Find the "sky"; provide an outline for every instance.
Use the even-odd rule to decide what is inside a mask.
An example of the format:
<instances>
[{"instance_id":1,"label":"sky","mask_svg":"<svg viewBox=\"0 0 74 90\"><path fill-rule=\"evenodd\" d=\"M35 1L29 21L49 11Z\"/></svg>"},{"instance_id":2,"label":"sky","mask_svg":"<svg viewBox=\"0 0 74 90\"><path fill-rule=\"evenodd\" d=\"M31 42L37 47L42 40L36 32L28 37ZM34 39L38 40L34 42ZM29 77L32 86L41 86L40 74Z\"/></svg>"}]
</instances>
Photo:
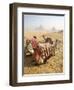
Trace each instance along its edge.
<instances>
[{"instance_id":1,"label":"sky","mask_svg":"<svg viewBox=\"0 0 74 90\"><path fill-rule=\"evenodd\" d=\"M38 31L42 30L40 31L45 30L51 31L52 29L56 29L57 31L62 30L64 30L64 16L48 15L25 15L24 13L24 30L27 31Z\"/></svg>"}]
</instances>

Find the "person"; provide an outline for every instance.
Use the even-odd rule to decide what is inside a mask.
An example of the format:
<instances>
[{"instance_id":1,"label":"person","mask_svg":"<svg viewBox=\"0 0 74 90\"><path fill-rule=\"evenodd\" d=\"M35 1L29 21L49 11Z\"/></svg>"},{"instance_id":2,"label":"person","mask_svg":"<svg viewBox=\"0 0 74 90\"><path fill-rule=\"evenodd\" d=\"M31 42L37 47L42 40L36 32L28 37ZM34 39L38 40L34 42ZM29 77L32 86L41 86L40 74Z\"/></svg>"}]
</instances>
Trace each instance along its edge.
<instances>
[{"instance_id":1,"label":"person","mask_svg":"<svg viewBox=\"0 0 74 90\"><path fill-rule=\"evenodd\" d=\"M31 42L28 38L26 41L27 49L30 54L33 54L34 52L33 48L32 47Z\"/></svg>"},{"instance_id":2,"label":"person","mask_svg":"<svg viewBox=\"0 0 74 90\"><path fill-rule=\"evenodd\" d=\"M31 42L33 49L36 49L38 45L37 37L35 36L34 35L31 41Z\"/></svg>"},{"instance_id":3,"label":"person","mask_svg":"<svg viewBox=\"0 0 74 90\"><path fill-rule=\"evenodd\" d=\"M41 55L41 52L38 45L37 37L35 36L34 35L31 41L32 46L34 51L33 55L33 59L34 58L37 65L39 64L39 60Z\"/></svg>"}]
</instances>

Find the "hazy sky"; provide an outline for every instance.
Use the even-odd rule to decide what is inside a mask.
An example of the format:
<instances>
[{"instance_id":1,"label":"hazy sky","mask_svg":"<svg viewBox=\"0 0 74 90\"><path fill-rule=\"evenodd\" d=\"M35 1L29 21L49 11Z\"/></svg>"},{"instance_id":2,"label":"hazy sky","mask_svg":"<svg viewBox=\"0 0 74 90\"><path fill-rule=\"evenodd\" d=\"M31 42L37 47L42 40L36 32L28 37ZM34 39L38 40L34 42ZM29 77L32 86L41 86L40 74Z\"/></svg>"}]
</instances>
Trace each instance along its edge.
<instances>
[{"instance_id":1,"label":"hazy sky","mask_svg":"<svg viewBox=\"0 0 74 90\"><path fill-rule=\"evenodd\" d=\"M42 29L50 31L53 27L57 30L65 29L64 28L64 16L60 16L50 15L24 15L24 30L27 31L31 31L42 30Z\"/></svg>"}]
</instances>

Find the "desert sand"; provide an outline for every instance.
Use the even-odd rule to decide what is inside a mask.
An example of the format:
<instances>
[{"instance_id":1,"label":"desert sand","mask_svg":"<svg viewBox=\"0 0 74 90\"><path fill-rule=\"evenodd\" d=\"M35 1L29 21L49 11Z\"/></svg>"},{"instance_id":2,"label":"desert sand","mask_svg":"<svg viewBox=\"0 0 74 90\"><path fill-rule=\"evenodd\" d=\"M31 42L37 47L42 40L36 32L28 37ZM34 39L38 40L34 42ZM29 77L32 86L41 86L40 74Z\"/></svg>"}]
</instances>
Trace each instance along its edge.
<instances>
[{"instance_id":1,"label":"desert sand","mask_svg":"<svg viewBox=\"0 0 74 90\"><path fill-rule=\"evenodd\" d=\"M53 41L57 39L62 42L58 44L56 49L55 52L55 56L50 57L47 62L48 63L37 66L33 65L32 62L33 59L32 56L25 56L24 61L25 62L24 65L24 74L35 74L50 73L62 73L63 71L63 60L64 62L63 57L63 31L61 32L25 32L24 35L24 40L28 38L29 39L31 39L34 35L37 36L38 40L39 41L43 41L44 39L43 40L42 35L45 35L52 38Z\"/></svg>"}]
</instances>

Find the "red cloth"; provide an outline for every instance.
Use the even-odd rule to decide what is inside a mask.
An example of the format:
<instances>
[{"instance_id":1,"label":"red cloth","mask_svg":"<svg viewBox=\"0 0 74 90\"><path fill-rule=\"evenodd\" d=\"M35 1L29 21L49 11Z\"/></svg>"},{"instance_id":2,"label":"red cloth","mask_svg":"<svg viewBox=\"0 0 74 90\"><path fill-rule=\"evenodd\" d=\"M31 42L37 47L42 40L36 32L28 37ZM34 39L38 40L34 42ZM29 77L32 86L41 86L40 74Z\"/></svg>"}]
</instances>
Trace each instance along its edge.
<instances>
[{"instance_id":1,"label":"red cloth","mask_svg":"<svg viewBox=\"0 0 74 90\"><path fill-rule=\"evenodd\" d=\"M33 56L38 64L39 61L41 56L41 51L38 46L35 50L34 48L34 52Z\"/></svg>"},{"instance_id":2,"label":"red cloth","mask_svg":"<svg viewBox=\"0 0 74 90\"><path fill-rule=\"evenodd\" d=\"M34 52L33 56L35 59L38 64L38 62L41 56L41 52L39 46L38 48L38 43L36 39L34 37L31 41L32 46L34 50Z\"/></svg>"},{"instance_id":3,"label":"red cloth","mask_svg":"<svg viewBox=\"0 0 74 90\"><path fill-rule=\"evenodd\" d=\"M37 48L38 44L37 40L34 38L32 38L31 43L33 48Z\"/></svg>"}]
</instances>

